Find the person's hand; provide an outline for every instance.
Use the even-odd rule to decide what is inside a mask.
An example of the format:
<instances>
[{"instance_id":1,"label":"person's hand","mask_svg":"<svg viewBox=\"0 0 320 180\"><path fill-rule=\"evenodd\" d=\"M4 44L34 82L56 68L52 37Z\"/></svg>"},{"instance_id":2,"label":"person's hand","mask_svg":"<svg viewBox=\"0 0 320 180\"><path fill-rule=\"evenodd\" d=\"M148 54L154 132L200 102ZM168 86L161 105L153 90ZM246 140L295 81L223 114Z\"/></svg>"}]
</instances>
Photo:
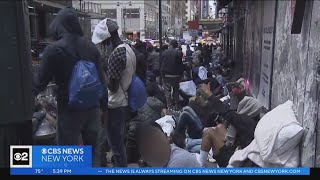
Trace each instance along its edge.
<instances>
[{"instance_id":1,"label":"person's hand","mask_svg":"<svg viewBox=\"0 0 320 180\"><path fill-rule=\"evenodd\" d=\"M101 113L101 124L103 128L107 128L108 120L108 111L105 111Z\"/></svg>"},{"instance_id":2,"label":"person's hand","mask_svg":"<svg viewBox=\"0 0 320 180\"><path fill-rule=\"evenodd\" d=\"M167 110L169 109L164 109L166 108L162 109L161 114L163 116L168 115L172 115L170 111Z\"/></svg>"}]
</instances>

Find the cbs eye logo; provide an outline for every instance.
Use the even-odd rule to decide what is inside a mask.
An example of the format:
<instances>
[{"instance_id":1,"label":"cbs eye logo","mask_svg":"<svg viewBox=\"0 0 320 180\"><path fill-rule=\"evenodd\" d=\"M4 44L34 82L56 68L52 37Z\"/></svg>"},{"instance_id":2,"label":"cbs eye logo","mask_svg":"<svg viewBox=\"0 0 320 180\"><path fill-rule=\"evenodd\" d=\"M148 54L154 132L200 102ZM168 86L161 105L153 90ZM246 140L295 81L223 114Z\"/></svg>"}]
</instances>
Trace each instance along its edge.
<instances>
[{"instance_id":1,"label":"cbs eye logo","mask_svg":"<svg viewBox=\"0 0 320 180\"><path fill-rule=\"evenodd\" d=\"M13 168L31 168L32 166L32 146L10 146L10 167Z\"/></svg>"}]
</instances>

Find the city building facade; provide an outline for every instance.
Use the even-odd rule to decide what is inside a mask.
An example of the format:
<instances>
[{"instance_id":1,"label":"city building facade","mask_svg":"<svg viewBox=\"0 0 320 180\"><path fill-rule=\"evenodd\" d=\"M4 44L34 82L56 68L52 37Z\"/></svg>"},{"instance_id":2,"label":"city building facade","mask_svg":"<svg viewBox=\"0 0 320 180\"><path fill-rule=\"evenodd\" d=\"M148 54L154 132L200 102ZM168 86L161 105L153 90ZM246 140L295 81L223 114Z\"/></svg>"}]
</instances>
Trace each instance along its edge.
<instances>
[{"instance_id":1,"label":"city building facade","mask_svg":"<svg viewBox=\"0 0 320 180\"><path fill-rule=\"evenodd\" d=\"M206 19L210 17L210 9L209 0L201 0L201 6L200 15L200 19Z\"/></svg>"},{"instance_id":2,"label":"city building facade","mask_svg":"<svg viewBox=\"0 0 320 180\"><path fill-rule=\"evenodd\" d=\"M171 2L173 2L169 0L165 0L163 1L162 2L162 36L167 37L172 36L171 21Z\"/></svg>"},{"instance_id":3,"label":"city building facade","mask_svg":"<svg viewBox=\"0 0 320 180\"><path fill-rule=\"evenodd\" d=\"M104 18L109 18L117 22L119 26L119 33L122 38L131 40L138 39L158 39L159 13L159 0L119 0L113 1L97 0L94 1L90 1L101 5L101 12ZM95 26L101 20L95 19L90 22L93 29Z\"/></svg>"},{"instance_id":4,"label":"city building facade","mask_svg":"<svg viewBox=\"0 0 320 180\"><path fill-rule=\"evenodd\" d=\"M186 22L186 13L185 8L186 10L186 5L185 1L178 1L172 0L171 3L171 10L172 8L171 15L171 26L169 30L170 30L171 36L175 37L176 38L181 38L182 36L183 29L185 28Z\"/></svg>"},{"instance_id":5,"label":"city building facade","mask_svg":"<svg viewBox=\"0 0 320 180\"><path fill-rule=\"evenodd\" d=\"M196 10L196 1L194 0L186 0L186 15L187 21L191 21L195 20Z\"/></svg>"}]
</instances>

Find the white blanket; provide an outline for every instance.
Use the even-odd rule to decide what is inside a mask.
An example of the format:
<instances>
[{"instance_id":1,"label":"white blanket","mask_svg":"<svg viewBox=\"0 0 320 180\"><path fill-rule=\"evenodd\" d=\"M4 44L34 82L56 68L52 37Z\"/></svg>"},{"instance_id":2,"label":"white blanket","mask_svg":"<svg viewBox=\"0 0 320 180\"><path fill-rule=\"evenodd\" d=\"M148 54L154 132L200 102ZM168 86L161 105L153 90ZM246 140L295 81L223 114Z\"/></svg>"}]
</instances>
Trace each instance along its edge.
<instances>
[{"instance_id":1,"label":"white blanket","mask_svg":"<svg viewBox=\"0 0 320 180\"><path fill-rule=\"evenodd\" d=\"M239 167L243 164L241 163L248 158L257 165L261 167L297 167L299 164L299 147L297 142L295 146L285 151L286 152L279 155L274 152L274 146L279 139L277 137L280 131L285 127L292 125L301 125L297 120L293 110L293 104L291 101L287 101L287 102L277 107L270 112L265 115L259 122L255 130L254 136L254 140L245 148L241 150L236 151L229 161L228 167ZM298 142L301 138L297 140Z\"/></svg>"}]
</instances>

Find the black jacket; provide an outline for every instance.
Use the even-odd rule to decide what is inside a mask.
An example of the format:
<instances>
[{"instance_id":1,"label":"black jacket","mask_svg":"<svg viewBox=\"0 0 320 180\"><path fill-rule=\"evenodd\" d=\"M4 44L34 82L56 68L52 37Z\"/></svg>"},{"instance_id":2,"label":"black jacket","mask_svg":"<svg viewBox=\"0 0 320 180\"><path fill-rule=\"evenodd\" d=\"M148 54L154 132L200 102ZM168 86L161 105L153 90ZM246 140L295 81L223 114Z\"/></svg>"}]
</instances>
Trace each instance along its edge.
<instances>
[{"instance_id":1,"label":"black jacket","mask_svg":"<svg viewBox=\"0 0 320 180\"><path fill-rule=\"evenodd\" d=\"M74 66L79 59L89 60L95 63L101 80L105 86L102 67L100 60L100 53L93 43L86 40L83 35L82 29L79 22L77 14L73 8L68 7L61 10L52 22L49 27L54 36L57 41L53 42L46 47L43 53L43 57L40 64L40 71L34 80L33 94L35 95L44 90L50 81L54 80L57 86L57 98L59 110L68 110L68 86ZM101 99L101 106L107 108L107 94Z\"/></svg>"},{"instance_id":2,"label":"black jacket","mask_svg":"<svg viewBox=\"0 0 320 180\"><path fill-rule=\"evenodd\" d=\"M182 61L183 53L179 50L178 50L170 48L169 49L163 52L161 59L161 68L160 73L161 71L162 75L182 75L184 70L184 66Z\"/></svg>"},{"instance_id":3,"label":"black jacket","mask_svg":"<svg viewBox=\"0 0 320 180\"><path fill-rule=\"evenodd\" d=\"M147 65L147 61L146 52L140 51L138 50L140 49L134 48L133 49L133 50L136 56L136 73L139 78L145 83L146 83L146 77Z\"/></svg>"}]
</instances>

